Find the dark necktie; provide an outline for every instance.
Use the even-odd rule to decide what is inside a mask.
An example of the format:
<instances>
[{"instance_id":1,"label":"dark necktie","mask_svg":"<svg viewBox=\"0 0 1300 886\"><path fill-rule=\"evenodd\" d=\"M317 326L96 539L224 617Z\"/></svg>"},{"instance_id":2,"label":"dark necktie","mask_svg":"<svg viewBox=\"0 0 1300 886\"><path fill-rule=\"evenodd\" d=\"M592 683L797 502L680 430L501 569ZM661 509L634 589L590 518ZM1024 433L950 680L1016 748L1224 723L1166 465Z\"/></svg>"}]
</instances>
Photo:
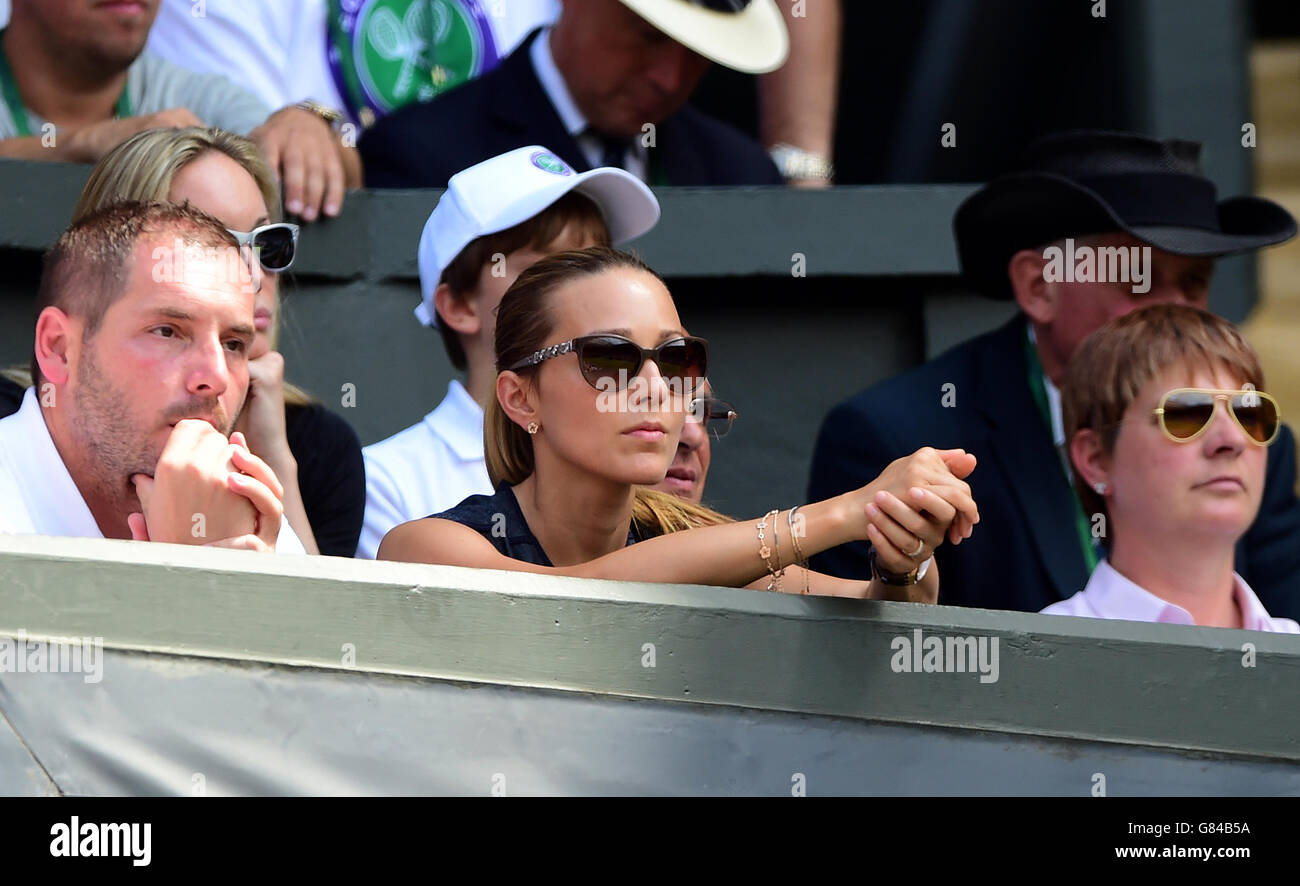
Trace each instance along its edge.
<instances>
[{"instance_id":1,"label":"dark necktie","mask_svg":"<svg viewBox=\"0 0 1300 886\"><path fill-rule=\"evenodd\" d=\"M626 169L626 155L629 145L627 140L608 136L594 129L588 129L587 132L597 140L601 147L601 166Z\"/></svg>"}]
</instances>

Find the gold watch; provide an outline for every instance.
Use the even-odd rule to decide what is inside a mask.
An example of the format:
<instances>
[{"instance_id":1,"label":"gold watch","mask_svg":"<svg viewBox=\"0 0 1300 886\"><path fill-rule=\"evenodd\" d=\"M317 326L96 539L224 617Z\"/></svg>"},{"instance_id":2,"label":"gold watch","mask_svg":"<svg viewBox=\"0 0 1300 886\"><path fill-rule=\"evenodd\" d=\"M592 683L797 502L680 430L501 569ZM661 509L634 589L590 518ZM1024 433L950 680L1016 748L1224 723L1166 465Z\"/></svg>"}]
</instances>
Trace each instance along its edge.
<instances>
[{"instance_id":1,"label":"gold watch","mask_svg":"<svg viewBox=\"0 0 1300 886\"><path fill-rule=\"evenodd\" d=\"M345 121L344 115L339 111L309 99L295 103L294 107L307 111L323 119L333 130L337 131Z\"/></svg>"}]
</instances>

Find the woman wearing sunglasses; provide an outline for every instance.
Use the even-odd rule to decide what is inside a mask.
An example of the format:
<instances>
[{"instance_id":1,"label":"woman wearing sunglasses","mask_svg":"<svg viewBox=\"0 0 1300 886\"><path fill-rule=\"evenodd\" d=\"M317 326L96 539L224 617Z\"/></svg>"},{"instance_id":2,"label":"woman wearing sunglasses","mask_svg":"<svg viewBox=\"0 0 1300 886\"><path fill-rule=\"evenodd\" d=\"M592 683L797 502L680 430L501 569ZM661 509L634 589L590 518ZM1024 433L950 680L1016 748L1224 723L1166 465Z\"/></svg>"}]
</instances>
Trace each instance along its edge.
<instances>
[{"instance_id":1,"label":"woman wearing sunglasses","mask_svg":"<svg viewBox=\"0 0 1300 886\"><path fill-rule=\"evenodd\" d=\"M974 468L974 458L962 452L925 450L893 463L873 484L852 493L738 522L692 502L647 488L666 477L687 413L708 373L708 342L685 334L664 282L636 258L613 249L598 247L553 255L523 272L505 295L498 310L494 349L499 371L485 421L486 462L496 493L471 497L440 515L399 525L385 536L379 558L575 576L752 587L790 592L934 601L937 597L937 571L924 568L934 547L948 537L956 544L979 518L963 478ZM795 563L834 545L864 538L876 547L878 577L869 582L843 580L808 571Z\"/></svg>"},{"instance_id":2,"label":"woman wearing sunglasses","mask_svg":"<svg viewBox=\"0 0 1300 886\"><path fill-rule=\"evenodd\" d=\"M1063 414L1078 491L1108 551L1082 592L1042 610L1046 613L1300 633L1295 620L1270 617L1247 583L1234 570L1234 548L1256 518L1264 488L1267 446L1276 438L1281 421L1276 401L1264 388L1259 356L1230 323L1203 310L1181 305L1152 305L1111 321L1087 337L1072 358L1063 389Z\"/></svg>"},{"instance_id":3,"label":"woman wearing sunglasses","mask_svg":"<svg viewBox=\"0 0 1300 886\"><path fill-rule=\"evenodd\" d=\"M149 130L127 140L97 162L74 210L74 221L97 209L124 200L187 202L222 221L241 244L249 246L260 265L261 286L255 297L255 337L249 353L250 390L235 429L245 434L250 449L268 463L285 487L284 516L309 552L352 557L359 537L365 498L364 468L358 439L349 424L284 379L284 360L276 350L280 320L279 275L293 264L299 227L281 221L279 191L275 179L253 142L218 129L194 128Z\"/></svg>"}]
</instances>

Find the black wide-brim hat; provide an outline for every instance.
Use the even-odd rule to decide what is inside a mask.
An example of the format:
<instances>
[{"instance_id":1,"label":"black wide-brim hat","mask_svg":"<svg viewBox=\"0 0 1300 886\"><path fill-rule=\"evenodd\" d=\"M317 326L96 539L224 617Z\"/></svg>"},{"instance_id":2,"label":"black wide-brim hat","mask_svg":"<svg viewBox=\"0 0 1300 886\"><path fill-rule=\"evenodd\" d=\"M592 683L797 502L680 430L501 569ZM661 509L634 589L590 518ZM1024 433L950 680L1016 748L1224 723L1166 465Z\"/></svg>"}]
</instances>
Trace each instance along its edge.
<instances>
[{"instance_id":1,"label":"black wide-brim hat","mask_svg":"<svg viewBox=\"0 0 1300 886\"><path fill-rule=\"evenodd\" d=\"M994 180L967 198L956 211L953 224L962 272L979 291L996 298L1012 298L1007 263L1021 249L1037 249L1064 238L1123 231L1153 247L1176 255L1221 257L1283 242L1297 234L1297 222L1283 206L1264 198L1244 196L1218 201L1215 185L1199 171L1200 143L1180 140L1158 140L1128 133L1096 131L1074 131L1047 136L1031 144L1022 169Z\"/></svg>"}]
</instances>

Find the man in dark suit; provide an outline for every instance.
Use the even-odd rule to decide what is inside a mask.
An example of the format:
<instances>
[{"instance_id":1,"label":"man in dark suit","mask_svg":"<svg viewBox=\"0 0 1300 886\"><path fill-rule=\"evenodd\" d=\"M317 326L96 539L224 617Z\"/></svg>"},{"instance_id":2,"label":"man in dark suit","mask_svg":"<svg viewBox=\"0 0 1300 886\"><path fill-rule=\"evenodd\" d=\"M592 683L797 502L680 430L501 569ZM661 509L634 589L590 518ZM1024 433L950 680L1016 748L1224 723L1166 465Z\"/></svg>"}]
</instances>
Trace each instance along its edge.
<instances>
[{"instance_id":1,"label":"man in dark suit","mask_svg":"<svg viewBox=\"0 0 1300 886\"><path fill-rule=\"evenodd\" d=\"M1295 235L1296 222L1281 206L1261 198L1243 197L1217 202L1214 186L1198 170L1199 143L1155 140L1123 133L1077 132L1046 137L1030 147L1023 171L997 179L968 198L955 214L954 227L963 273L986 296L1016 299L1021 313L1003 327L964 343L922 366L879 384L832 409L821 429L812 464L809 498L817 501L865 484L893 459L925 445L963 448L978 457L978 467L968 479L982 519L970 540L937 550L941 603L1033 612L1082 590L1099 554L1100 521L1084 512L1070 481L1058 391L1068 359L1082 339L1109 319L1151 302L1179 302L1205 308L1214 258L1281 242ZM1269 451L1267 481L1259 516L1237 551L1236 567L1272 614L1300 618L1300 503L1295 496L1296 452L1292 431L1285 427ZM845 545L814 558L814 566L837 576L861 578L870 575L866 544Z\"/></svg>"},{"instance_id":2,"label":"man in dark suit","mask_svg":"<svg viewBox=\"0 0 1300 886\"><path fill-rule=\"evenodd\" d=\"M364 134L360 146L368 187L443 187L453 174L491 157L528 144L545 144L579 172L606 165L624 168L653 186L780 185L784 181L761 145L733 128L685 105L701 76L713 61L754 74L779 68L788 52L788 35L774 0L566 0L556 25L530 35L498 68L425 104L410 105L384 118Z\"/></svg>"}]
</instances>

